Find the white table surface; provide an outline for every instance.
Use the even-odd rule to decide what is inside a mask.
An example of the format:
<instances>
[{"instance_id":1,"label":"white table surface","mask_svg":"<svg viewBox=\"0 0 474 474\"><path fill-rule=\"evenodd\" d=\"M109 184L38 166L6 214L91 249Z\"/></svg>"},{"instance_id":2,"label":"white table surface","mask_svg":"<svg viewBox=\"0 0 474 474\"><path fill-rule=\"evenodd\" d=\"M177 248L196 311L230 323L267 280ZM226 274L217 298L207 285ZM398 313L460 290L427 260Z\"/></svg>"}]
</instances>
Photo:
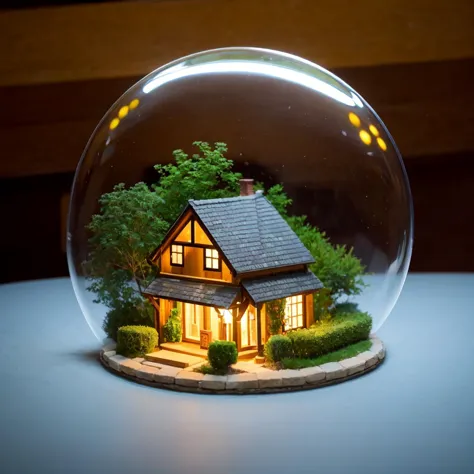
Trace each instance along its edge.
<instances>
[{"instance_id":1,"label":"white table surface","mask_svg":"<svg viewBox=\"0 0 474 474\"><path fill-rule=\"evenodd\" d=\"M388 353L385 363L372 373L345 383L315 390L282 394L243 396L208 396L160 390L132 383L105 371L96 359L100 345L94 337L80 311L68 279L45 280L0 286L0 470L1 474L110 473L150 474L319 473L405 474L410 473L473 473L474 466L474 274L448 274L426 275L410 275L398 304L378 334L386 344Z\"/></svg>"}]
</instances>

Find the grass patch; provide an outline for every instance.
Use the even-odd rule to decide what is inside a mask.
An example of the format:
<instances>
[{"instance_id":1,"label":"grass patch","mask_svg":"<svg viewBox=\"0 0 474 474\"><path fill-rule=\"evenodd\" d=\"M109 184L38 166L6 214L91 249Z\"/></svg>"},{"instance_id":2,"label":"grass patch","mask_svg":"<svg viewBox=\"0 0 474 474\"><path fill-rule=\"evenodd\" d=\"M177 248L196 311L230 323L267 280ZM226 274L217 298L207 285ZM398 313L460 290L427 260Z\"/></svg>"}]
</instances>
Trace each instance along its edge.
<instances>
[{"instance_id":1,"label":"grass patch","mask_svg":"<svg viewBox=\"0 0 474 474\"><path fill-rule=\"evenodd\" d=\"M316 366L331 362L337 362L357 355L370 349L372 342L369 340L364 340L336 351L314 358L303 359L299 358L284 358L279 365L284 369L299 369Z\"/></svg>"},{"instance_id":2,"label":"grass patch","mask_svg":"<svg viewBox=\"0 0 474 474\"><path fill-rule=\"evenodd\" d=\"M220 376L229 375L242 373L246 372L241 370L230 367L222 370L217 370L212 367L209 363L205 363L200 366L193 369L194 372L203 373L201 374L218 375L222 375Z\"/></svg>"}]
</instances>

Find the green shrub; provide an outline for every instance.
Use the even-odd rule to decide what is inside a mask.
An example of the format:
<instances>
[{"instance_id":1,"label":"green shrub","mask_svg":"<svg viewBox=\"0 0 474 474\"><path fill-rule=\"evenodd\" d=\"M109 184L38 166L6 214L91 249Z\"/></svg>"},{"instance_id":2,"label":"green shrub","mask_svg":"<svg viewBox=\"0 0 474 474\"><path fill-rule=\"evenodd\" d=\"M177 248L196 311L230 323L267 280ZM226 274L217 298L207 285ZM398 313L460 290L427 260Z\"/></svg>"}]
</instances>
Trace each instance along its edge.
<instances>
[{"instance_id":1,"label":"green shrub","mask_svg":"<svg viewBox=\"0 0 474 474\"><path fill-rule=\"evenodd\" d=\"M271 335L281 334L285 320L285 315L286 299L284 298L267 302L265 305L266 307L266 313L268 320L268 330Z\"/></svg>"},{"instance_id":2,"label":"green shrub","mask_svg":"<svg viewBox=\"0 0 474 474\"><path fill-rule=\"evenodd\" d=\"M339 349L368 338L372 325L372 320L368 313L358 313L341 313L334 317L332 321L317 324L309 329L302 329L289 332L288 336L292 342L294 358L312 358L320 356Z\"/></svg>"},{"instance_id":3,"label":"green shrub","mask_svg":"<svg viewBox=\"0 0 474 474\"><path fill-rule=\"evenodd\" d=\"M323 288L313 294L313 299L314 319L317 321L327 321L331 319L331 308L333 304L333 300L330 293L330 290L326 288Z\"/></svg>"},{"instance_id":4,"label":"green shrub","mask_svg":"<svg viewBox=\"0 0 474 474\"><path fill-rule=\"evenodd\" d=\"M231 341L214 341L209 345L208 352L208 358L209 362L214 370L223 372L228 370L229 366L237 362L238 353L237 352L237 348L235 342Z\"/></svg>"},{"instance_id":5,"label":"green shrub","mask_svg":"<svg viewBox=\"0 0 474 474\"><path fill-rule=\"evenodd\" d=\"M173 308L170 313L170 315L167 321L163 327L163 337L165 342L181 342L182 336L182 328L181 319L179 314L179 310L177 308Z\"/></svg>"},{"instance_id":6,"label":"green shrub","mask_svg":"<svg viewBox=\"0 0 474 474\"><path fill-rule=\"evenodd\" d=\"M292 357L293 353L292 344L292 340L288 336L280 335L272 335L268 340L265 345L264 351L266 360L270 362L278 362L285 358Z\"/></svg>"},{"instance_id":7,"label":"green shrub","mask_svg":"<svg viewBox=\"0 0 474 474\"><path fill-rule=\"evenodd\" d=\"M115 308L111 309L107 314L105 318L102 326L106 334L115 341L117 341L118 328L130 325L136 325L154 327L153 307L147 301L140 307L133 303L126 303L118 302Z\"/></svg>"},{"instance_id":8,"label":"green shrub","mask_svg":"<svg viewBox=\"0 0 474 474\"><path fill-rule=\"evenodd\" d=\"M127 357L135 357L142 356L152 351L158 344L158 334L155 328L144 326L124 326L119 328L117 342L117 353Z\"/></svg>"}]
</instances>

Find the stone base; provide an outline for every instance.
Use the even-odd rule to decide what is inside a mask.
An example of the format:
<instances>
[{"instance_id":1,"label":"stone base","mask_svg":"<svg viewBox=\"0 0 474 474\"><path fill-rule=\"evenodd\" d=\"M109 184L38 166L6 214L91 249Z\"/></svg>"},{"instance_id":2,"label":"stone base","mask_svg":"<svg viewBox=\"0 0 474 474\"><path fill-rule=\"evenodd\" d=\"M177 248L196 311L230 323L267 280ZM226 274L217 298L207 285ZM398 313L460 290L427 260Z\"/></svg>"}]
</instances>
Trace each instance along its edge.
<instances>
[{"instance_id":1,"label":"stone base","mask_svg":"<svg viewBox=\"0 0 474 474\"><path fill-rule=\"evenodd\" d=\"M357 377L373 370L381 364L385 357L385 349L381 340L376 337L371 336L372 345L369 350L351 358L338 362L334 362L298 370L285 370L275 371L259 366L255 372L222 376L206 375L185 369L157 364L152 366L141 358L129 359L115 353L114 348L110 347L105 348L101 351L100 358L101 363L110 371L132 381L150 386L171 390L207 394L249 394L285 392L312 389L345 381Z\"/></svg>"}]
</instances>

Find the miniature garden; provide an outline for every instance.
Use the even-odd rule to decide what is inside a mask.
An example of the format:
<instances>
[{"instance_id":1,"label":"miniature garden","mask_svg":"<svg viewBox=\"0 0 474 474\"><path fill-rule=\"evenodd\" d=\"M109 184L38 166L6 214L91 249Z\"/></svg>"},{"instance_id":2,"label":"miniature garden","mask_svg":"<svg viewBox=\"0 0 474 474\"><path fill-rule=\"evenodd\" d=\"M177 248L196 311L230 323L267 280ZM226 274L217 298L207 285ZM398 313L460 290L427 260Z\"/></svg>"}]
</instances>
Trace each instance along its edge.
<instances>
[{"instance_id":1,"label":"miniature garden","mask_svg":"<svg viewBox=\"0 0 474 474\"><path fill-rule=\"evenodd\" d=\"M157 178L155 183L147 184L141 182L129 187L119 184L110 192L101 196L99 212L93 216L88 228L90 234L88 259L84 264L89 280L88 290L95 294L95 301L109 308L102 326L108 337L117 342L116 352L126 357L142 357L151 352L163 342L179 344L182 340L182 316L177 308L172 308L162 329L163 341L159 341L152 304L143 294L154 278L157 270L149 260L150 254L179 216L190 199L197 200L234 197L239 195L239 181L244 177L233 169L233 161L224 157L228 147L223 143L194 142L197 153L190 156L181 150L173 151L174 162L164 165L156 165ZM302 369L351 358L368 351L372 344L369 338L372 322L370 315L363 312L350 299L364 289L364 266L348 247L331 244L328 237L303 216L292 214L292 201L281 184L266 187L261 183L256 183L255 188L260 190L298 237L315 261L308 266L324 287L312 295L313 316L309 327L286 330L285 298L265 302L267 339L260 356L266 368L274 370L287 369ZM215 340L209 343L206 362L193 369L203 374L222 375L238 373L240 369L232 368L239 358L236 343L228 340Z\"/></svg>"}]
</instances>

